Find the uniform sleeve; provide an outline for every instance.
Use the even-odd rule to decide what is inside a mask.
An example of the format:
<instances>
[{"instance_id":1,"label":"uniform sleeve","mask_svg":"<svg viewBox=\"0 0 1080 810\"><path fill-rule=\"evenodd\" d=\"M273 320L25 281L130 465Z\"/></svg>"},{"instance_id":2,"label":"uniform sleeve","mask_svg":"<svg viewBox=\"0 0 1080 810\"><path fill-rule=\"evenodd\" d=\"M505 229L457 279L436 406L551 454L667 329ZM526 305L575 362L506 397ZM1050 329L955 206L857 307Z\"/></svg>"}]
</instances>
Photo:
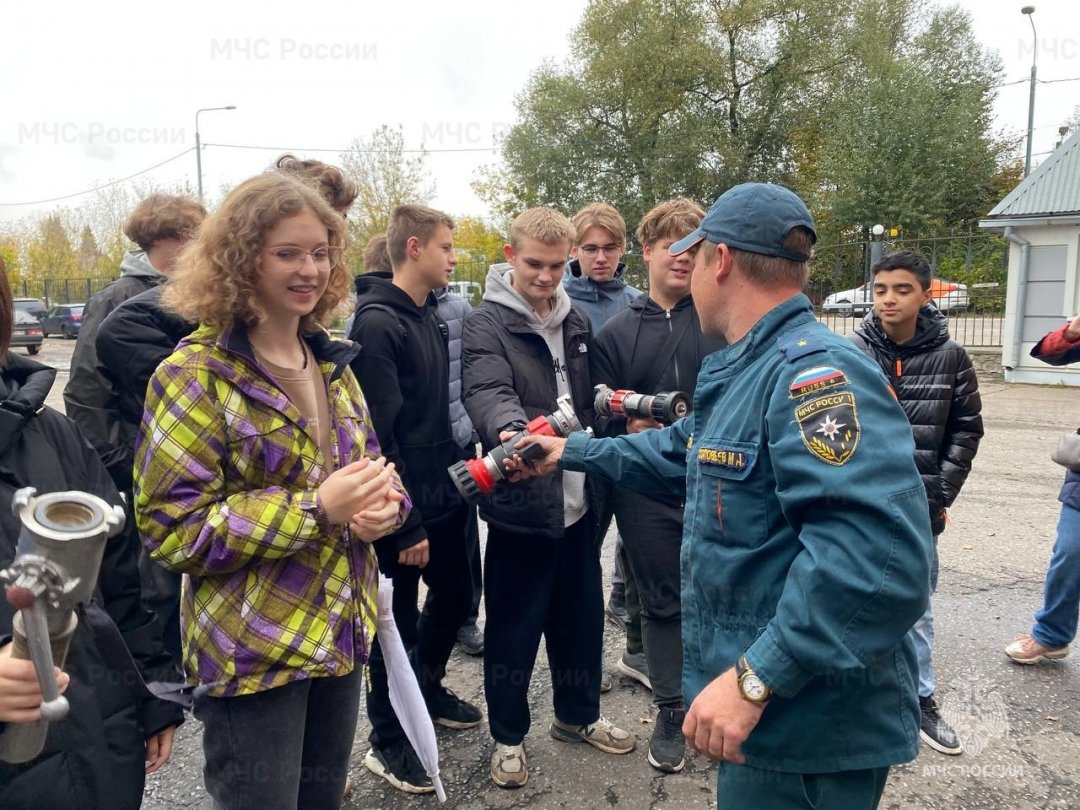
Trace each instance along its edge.
<instances>
[{"instance_id":1,"label":"uniform sleeve","mask_svg":"<svg viewBox=\"0 0 1080 810\"><path fill-rule=\"evenodd\" d=\"M527 424L528 418L513 387L514 373L505 351L504 344L482 307L466 316L463 327L462 344L462 401L484 447L489 448L499 445L499 431L511 424Z\"/></svg>"},{"instance_id":2,"label":"uniform sleeve","mask_svg":"<svg viewBox=\"0 0 1080 810\"><path fill-rule=\"evenodd\" d=\"M827 396L790 400L787 379L781 379L774 391L767 411L768 453L784 518L798 531L801 549L790 566L773 619L745 653L747 662L778 695L791 698L813 677L833 672L864 678L866 668L897 645L924 611L928 602L931 536L925 490L913 461L914 444L909 423L878 372L863 357L847 353L836 367L846 376L846 385L829 388Z\"/></svg>"},{"instance_id":3,"label":"uniform sleeve","mask_svg":"<svg viewBox=\"0 0 1080 810\"><path fill-rule=\"evenodd\" d=\"M233 572L255 561L286 558L323 537L312 513L318 497L315 487L296 491L275 486L226 495L225 460L228 454L224 419L205 372L197 374L167 361L158 368L148 388L143 423L135 455L135 509L138 528L150 557L177 572L204 576Z\"/></svg>"},{"instance_id":4,"label":"uniform sleeve","mask_svg":"<svg viewBox=\"0 0 1080 810\"><path fill-rule=\"evenodd\" d=\"M981 400L976 373L965 350L958 348L959 362L954 384L952 401L945 435L939 460L939 471L945 506L950 507L957 497L970 471L984 431L981 413Z\"/></svg>"},{"instance_id":5,"label":"uniform sleeve","mask_svg":"<svg viewBox=\"0 0 1080 810\"><path fill-rule=\"evenodd\" d=\"M359 314L354 321L350 337L362 347L351 365L364 396L382 453L402 476L406 476L405 465L398 446L396 431L397 420L404 402L398 378L399 324L393 316L375 309L370 309ZM420 512L414 505L400 529L395 534L394 540L399 550L411 547L427 538Z\"/></svg>"},{"instance_id":6,"label":"uniform sleeve","mask_svg":"<svg viewBox=\"0 0 1080 810\"><path fill-rule=\"evenodd\" d=\"M564 470L581 471L610 480L622 487L644 494L655 495L660 493L684 497L686 490L686 453L693 427L693 414L665 428L649 430L634 434L610 438L591 438L585 431L570 434L565 445L560 465Z\"/></svg>"}]
</instances>

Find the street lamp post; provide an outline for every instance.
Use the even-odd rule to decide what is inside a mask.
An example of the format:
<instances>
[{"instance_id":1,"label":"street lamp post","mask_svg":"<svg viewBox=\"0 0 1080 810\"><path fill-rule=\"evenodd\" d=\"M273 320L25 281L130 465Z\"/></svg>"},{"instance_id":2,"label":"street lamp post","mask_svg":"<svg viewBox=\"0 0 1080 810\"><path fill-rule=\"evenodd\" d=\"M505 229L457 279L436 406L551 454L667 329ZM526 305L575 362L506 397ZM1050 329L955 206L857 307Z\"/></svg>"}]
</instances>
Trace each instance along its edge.
<instances>
[{"instance_id":1,"label":"street lamp post","mask_svg":"<svg viewBox=\"0 0 1080 810\"><path fill-rule=\"evenodd\" d=\"M203 190L201 160L201 144L198 120L199 114L203 112L225 110L236 110L236 105L229 105L220 107L206 108L202 108L198 109L195 115L195 132L197 167L197 179L199 200L203 201Z\"/></svg>"},{"instance_id":2,"label":"street lamp post","mask_svg":"<svg viewBox=\"0 0 1080 810\"><path fill-rule=\"evenodd\" d=\"M864 282L868 284L871 280L872 268L884 255L884 244L882 240L885 230L884 226L880 224L875 224L870 228L871 240L869 244L869 260L865 267L864 274Z\"/></svg>"},{"instance_id":3,"label":"street lamp post","mask_svg":"<svg viewBox=\"0 0 1080 810\"><path fill-rule=\"evenodd\" d=\"M1027 177L1030 171L1032 152L1033 126L1037 68L1037 34L1033 20L1034 6L1027 5L1021 9L1022 14L1028 17L1033 33L1033 56L1030 75L1029 103L1027 133L1026 153L1024 167L1024 177Z\"/></svg>"}]
</instances>

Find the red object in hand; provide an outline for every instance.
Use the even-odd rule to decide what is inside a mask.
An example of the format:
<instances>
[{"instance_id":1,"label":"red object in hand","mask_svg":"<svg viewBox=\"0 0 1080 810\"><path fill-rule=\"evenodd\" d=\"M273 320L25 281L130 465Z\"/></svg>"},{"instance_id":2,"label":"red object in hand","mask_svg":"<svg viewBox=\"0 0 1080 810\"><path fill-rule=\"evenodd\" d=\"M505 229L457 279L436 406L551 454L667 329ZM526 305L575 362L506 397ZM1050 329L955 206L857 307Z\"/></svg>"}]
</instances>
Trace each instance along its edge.
<instances>
[{"instance_id":1,"label":"red object in hand","mask_svg":"<svg viewBox=\"0 0 1080 810\"><path fill-rule=\"evenodd\" d=\"M29 609L33 605L35 598L34 592L27 588L13 585L6 588L6 597L9 604L17 610Z\"/></svg>"}]
</instances>

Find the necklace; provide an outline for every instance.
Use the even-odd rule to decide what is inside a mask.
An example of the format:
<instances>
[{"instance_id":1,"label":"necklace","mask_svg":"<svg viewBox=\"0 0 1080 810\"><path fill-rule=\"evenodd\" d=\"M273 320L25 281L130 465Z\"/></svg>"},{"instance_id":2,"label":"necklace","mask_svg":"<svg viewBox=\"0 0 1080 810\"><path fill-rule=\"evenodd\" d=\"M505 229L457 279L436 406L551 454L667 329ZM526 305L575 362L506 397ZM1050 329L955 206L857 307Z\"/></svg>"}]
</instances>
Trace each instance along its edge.
<instances>
[{"instance_id":1,"label":"necklace","mask_svg":"<svg viewBox=\"0 0 1080 810\"><path fill-rule=\"evenodd\" d=\"M307 346L300 334L296 334L302 358L302 363L299 369L306 370L308 367L308 358L309 354ZM267 358L265 352L256 345L257 344L249 339L249 343L256 358L261 362L267 362Z\"/></svg>"}]
</instances>

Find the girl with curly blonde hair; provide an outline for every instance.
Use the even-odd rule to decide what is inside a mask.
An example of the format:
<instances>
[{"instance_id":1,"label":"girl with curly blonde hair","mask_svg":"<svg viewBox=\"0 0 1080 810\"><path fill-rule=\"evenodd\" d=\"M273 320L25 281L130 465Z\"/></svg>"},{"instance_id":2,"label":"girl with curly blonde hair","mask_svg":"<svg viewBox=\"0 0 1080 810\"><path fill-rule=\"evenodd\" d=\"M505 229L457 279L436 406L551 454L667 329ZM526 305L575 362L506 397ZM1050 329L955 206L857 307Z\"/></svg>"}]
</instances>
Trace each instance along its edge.
<instances>
[{"instance_id":1,"label":"girl with curly blonde hair","mask_svg":"<svg viewBox=\"0 0 1080 810\"><path fill-rule=\"evenodd\" d=\"M362 686L361 673L373 641L378 568L370 543L400 526L411 507L398 476L382 456L361 391L348 365L358 347L331 339L322 326L347 295L345 222L314 188L282 172L269 172L238 185L184 252L162 300L174 312L200 324L157 369L148 387L134 470L136 520L150 558L185 577L180 617L187 679L196 689L195 716L204 723L205 784L217 807L338 807L342 797Z\"/></svg>"}]
</instances>

